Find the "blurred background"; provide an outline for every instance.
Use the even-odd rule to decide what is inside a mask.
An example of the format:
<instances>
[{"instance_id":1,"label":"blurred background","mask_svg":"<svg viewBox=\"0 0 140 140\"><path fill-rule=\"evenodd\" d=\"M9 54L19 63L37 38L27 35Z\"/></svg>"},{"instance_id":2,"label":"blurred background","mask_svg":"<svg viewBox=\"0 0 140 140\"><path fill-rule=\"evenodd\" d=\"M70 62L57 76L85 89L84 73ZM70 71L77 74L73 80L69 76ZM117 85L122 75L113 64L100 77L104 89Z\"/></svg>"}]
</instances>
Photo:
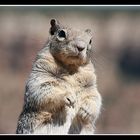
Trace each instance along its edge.
<instances>
[{"instance_id":1,"label":"blurred background","mask_svg":"<svg viewBox=\"0 0 140 140\"><path fill-rule=\"evenodd\" d=\"M48 32L50 25L49 23L51 18L55 18L65 25L84 30L88 28L92 29L93 33L93 45L94 47L93 60L96 70L98 82L97 80L99 90L103 99L103 104L101 114L96 123L96 134L140 134L140 6L131 6L127 7L121 6L83 6L85 7L75 6L72 7L68 6L59 7L55 6L32 6L20 7L22 6L4 7L0 6L0 134L11 134L15 133L18 118L21 111L22 110L24 94L25 83L31 70L32 64L38 51L43 47L47 40L49 34Z\"/></svg>"}]
</instances>

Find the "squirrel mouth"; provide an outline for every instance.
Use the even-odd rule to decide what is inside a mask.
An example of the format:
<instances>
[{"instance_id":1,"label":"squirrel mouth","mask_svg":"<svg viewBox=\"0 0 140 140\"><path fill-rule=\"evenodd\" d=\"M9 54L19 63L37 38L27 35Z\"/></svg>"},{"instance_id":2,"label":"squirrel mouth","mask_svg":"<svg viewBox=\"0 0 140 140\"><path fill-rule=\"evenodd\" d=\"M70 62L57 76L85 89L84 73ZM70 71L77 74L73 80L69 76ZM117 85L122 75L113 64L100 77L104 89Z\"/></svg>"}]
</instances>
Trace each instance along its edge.
<instances>
[{"instance_id":1,"label":"squirrel mouth","mask_svg":"<svg viewBox=\"0 0 140 140\"><path fill-rule=\"evenodd\" d=\"M75 59L82 59L83 57L84 56L80 53L79 53L75 55L68 56L68 58Z\"/></svg>"},{"instance_id":2,"label":"squirrel mouth","mask_svg":"<svg viewBox=\"0 0 140 140\"><path fill-rule=\"evenodd\" d=\"M69 54L67 57L67 58L76 59L82 59L83 57L83 53L81 52L74 52L76 53Z\"/></svg>"},{"instance_id":3,"label":"squirrel mouth","mask_svg":"<svg viewBox=\"0 0 140 140\"><path fill-rule=\"evenodd\" d=\"M72 56L68 56L68 58L74 59L78 59L80 57L78 55L74 55Z\"/></svg>"}]
</instances>

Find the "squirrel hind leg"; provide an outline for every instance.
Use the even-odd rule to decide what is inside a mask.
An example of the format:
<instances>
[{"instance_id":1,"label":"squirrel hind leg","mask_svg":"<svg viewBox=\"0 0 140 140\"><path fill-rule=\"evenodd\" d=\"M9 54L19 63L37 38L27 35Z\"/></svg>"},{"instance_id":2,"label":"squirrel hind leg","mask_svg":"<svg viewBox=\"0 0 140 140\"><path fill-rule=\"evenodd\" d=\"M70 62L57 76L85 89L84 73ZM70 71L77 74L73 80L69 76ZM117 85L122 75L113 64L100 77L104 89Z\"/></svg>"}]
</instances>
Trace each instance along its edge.
<instances>
[{"instance_id":1,"label":"squirrel hind leg","mask_svg":"<svg viewBox=\"0 0 140 140\"><path fill-rule=\"evenodd\" d=\"M68 134L94 134L94 125L91 123L89 123L83 122L77 115L73 120L68 132Z\"/></svg>"},{"instance_id":2,"label":"squirrel hind leg","mask_svg":"<svg viewBox=\"0 0 140 140\"><path fill-rule=\"evenodd\" d=\"M78 117L76 116L73 120L69 129L68 134L80 134L82 129L82 124Z\"/></svg>"},{"instance_id":3,"label":"squirrel hind leg","mask_svg":"<svg viewBox=\"0 0 140 140\"><path fill-rule=\"evenodd\" d=\"M52 119L52 114L48 112L44 112L46 111L38 113L37 118L36 116L36 120L41 124L44 124L51 123Z\"/></svg>"}]
</instances>

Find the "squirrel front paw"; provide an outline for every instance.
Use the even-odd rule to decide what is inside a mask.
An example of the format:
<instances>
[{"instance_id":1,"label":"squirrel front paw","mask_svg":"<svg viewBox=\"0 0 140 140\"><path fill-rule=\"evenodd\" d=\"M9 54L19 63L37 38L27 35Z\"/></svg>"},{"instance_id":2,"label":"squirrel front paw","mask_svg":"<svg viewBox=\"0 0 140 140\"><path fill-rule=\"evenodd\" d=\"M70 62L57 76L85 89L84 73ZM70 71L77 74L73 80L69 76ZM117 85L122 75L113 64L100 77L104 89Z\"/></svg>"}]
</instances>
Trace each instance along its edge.
<instances>
[{"instance_id":1,"label":"squirrel front paw","mask_svg":"<svg viewBox=\"0 0 140 140\"><path fill-rule=\"evenodd\" d=\"M94 107L92 103L93 102L89 102L87 101L83 103L78 112L78 116L81 117L79 118L85 122L92 121L94 117Z\"/></svg>"},{"instance_id":2,"label":"squirrel front paw","mask_svg":"<svg viewBox=\"0 0 140 140\"><path fill-rule=\"evenodd\" d=\"M65 95L67 96L64 97L64 101L67 106L69 107L73 107L73 109L76 102L76 95L72 93L69 93Z\"/></svg>"}]
</instances>

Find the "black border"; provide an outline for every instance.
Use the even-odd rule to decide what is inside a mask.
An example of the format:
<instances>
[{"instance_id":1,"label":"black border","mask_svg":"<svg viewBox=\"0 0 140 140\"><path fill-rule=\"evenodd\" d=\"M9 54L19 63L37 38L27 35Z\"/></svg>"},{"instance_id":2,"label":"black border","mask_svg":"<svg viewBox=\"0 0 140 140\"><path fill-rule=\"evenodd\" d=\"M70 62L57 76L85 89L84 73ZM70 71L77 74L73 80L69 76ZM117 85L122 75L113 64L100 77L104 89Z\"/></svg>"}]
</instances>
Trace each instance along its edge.
<instances>
[{"instance_id":1,"label":"black border","mask_svg":"<svg viewBox=\"0 0 140 140\"><path fill-rule=\"evenodd\" d=\"M70 0L52 0L54 1L50 0L51 1L47 0L3 0L3 1L1 0L0 3L0 5L43 5L41 4L46 5L90 5L88 4L97 5L135 5L140 4L140 1L138 0L72 0L74 1Z\"/></svg>"},{"instance_id":2,"label":"black border","mask_svg":"<svg viewBox=\"0 0 140 140\"><path fill-rule=\"evenodd\" d=\"M140 4L140 0L139 2L136 0L127 1L123 0L112 0L112 2L108 1L94 0L87 0L85 1L81 0L81 3L78 3L78 1L73 2L71 1L65 0L64 2L57 0L56 2L52 1L49 2L48 0L41 0L35 1L31 0L25 1L27 0L21 1L23 0L17 1L12 0L14 1L3 0L5 1L0 1L0 6L3 5L16 5L14 6L23 5L91 5L89 4L94 5L135 5ZM10 138L11 137L27 137L25 138L30 137L38 137L42 136L47 137L51 137L49 138L57 136L58 137L64 137L68 136L73 137L79 136L78 137L84 138L88 137L89 138L101 136L105 137L107 136L111 136L109 137L114 136L112 137L117 136L140 136L140 134L112 134L114 135L110 134L103 134L87 135L25 135L9 134L0 134L0 137L4 137L6 136Z\"/></svg>"}]
</instances>

